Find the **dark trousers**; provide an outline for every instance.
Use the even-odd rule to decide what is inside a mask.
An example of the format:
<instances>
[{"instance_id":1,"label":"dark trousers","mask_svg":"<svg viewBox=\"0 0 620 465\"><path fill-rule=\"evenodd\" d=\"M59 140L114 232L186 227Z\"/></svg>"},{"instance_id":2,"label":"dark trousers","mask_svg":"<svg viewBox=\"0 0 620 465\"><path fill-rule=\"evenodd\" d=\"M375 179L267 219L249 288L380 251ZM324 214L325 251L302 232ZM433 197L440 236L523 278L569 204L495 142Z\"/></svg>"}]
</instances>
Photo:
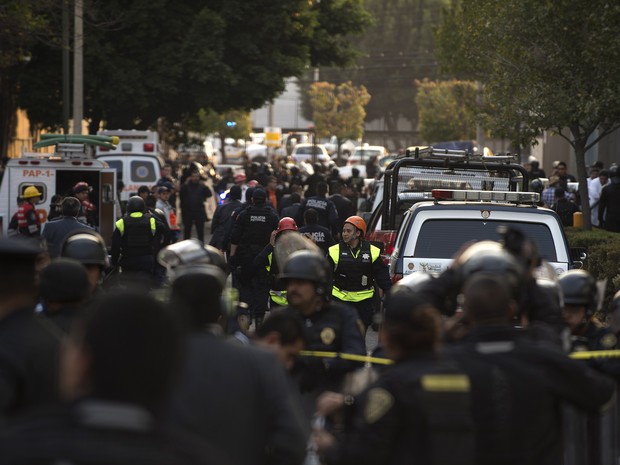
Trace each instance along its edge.
<instances>
[{"instance_id":1,"label":"dark trousers","mask_svg":"<svg viewBox=\"0 0 620 465\"><path fill-rule=\"evenodd\" d=\"M191 215L183 215L184 236L184 240L190 239L191 235L192 225L196 225L196 233L198 240L204 243L204 231L205 219L202 217L198 217Z\"/></svg>"},{"instance_id":2,"label":"dark trousers","mask_svg":"<svg viewBox=\"0 0 620 465\"><path fill-rule=\"evenodd\" d=\"M372 298L357 302L342 301L332 296L334 301L349 305L355 308L361 321L363 322L367 329L373 322L374 310L374 299Z\"/></svg>"},{"instance_id":3,"label":"dark trousers","mask_svg":"<svg viewBox=\"0 0 620 465\"><path fill-rule=\"evenodd\" d=\"M270 283L269 277L261 275L252 277L243 275L238 269L235 277L234 275L233 284L239 291L239 300L246 303L248 307L250 318L255 320L256 325L260 325L268 308Z\"/></svg>"}]
</instances>

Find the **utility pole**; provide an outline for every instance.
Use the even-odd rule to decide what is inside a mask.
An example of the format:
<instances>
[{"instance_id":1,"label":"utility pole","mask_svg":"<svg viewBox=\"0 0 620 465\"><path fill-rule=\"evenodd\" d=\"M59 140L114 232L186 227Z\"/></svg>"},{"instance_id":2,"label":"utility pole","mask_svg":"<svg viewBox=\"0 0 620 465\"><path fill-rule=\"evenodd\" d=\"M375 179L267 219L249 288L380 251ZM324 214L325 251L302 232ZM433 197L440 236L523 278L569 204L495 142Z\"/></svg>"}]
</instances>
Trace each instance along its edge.
<instances>
[{"instance_id":1,"label":"utility pole","mask_svg":"<svg viewBox=\"0 0 620 465\"><path fill-rule=\"evenodd\" d=\"M64 134L68 134L69 130L70 108L70 46L69 37L70 33L69 28L69 0L63 0L62 3L62 79L63 85L62 90L63 112L63 126Z\"/></svg>"},{"instance_id":2,"label":"utility pole","mask_svg":"<svg viewBox=\"0 0 620 465\"><path fill-rule=\"evenodd\" d=\"M75 0L74 19L74 67L73 100L73 130L74 134L82 134L83 108L83 0Z\"/></svg>"}]
</instances>

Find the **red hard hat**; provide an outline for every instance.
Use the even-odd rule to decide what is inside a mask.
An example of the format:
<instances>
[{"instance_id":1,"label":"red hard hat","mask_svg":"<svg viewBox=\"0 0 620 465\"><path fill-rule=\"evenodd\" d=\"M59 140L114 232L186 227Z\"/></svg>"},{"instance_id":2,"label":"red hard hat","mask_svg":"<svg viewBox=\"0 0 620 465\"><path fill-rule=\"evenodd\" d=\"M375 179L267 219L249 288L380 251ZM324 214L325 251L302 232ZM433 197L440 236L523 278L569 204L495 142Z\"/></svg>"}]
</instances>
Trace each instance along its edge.
<instances>
[{"instance_id":1,"label":"red hard hat","mask_svg":"<svg viewBox=\"0 0 620 465\"><path fill-rule=\"evenodd\" d=\"M242 182L246 180L246 175L243 173L238 173L234 175L234 181L235 183L240 182Z\"/></svg>"},{"instance_id":2,"label":"red hard hat","mask_svg":"<svg viewBox=\"0 0 620 465\"><path fill-rule=\"evenodd\" d=\"M276 233L278 234L284 231L290 230L291 231L295 231L299 230L294 219L290 217L284 217L279 221L278 226Z\"/></svg>"},{"instance_id":3,"label":"red hard hat","mask_svg":"<svg viewBox=\"0 0 620 465\"><path fill-rule=\"evenodd\" d=\"M361 230L363 235L367 234L366 233L366 224L364 220L361 217L357 216L352 216L348 218L347 218L344 223L349 223L356 227L359 230Z\"/></svg>"}]
</instances>

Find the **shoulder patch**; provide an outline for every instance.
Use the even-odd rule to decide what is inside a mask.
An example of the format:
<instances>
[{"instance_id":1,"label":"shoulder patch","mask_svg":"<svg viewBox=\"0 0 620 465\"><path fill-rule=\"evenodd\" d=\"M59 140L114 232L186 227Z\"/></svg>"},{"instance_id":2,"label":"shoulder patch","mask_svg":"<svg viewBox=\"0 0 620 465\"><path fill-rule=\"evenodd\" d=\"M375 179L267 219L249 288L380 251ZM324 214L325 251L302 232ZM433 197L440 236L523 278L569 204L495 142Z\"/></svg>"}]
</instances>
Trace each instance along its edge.
<instances>
[{"instance_id":1,"label":"shoulder patch","mask_svg":"<svg viewBox=\"0 0 620 465\"><path fill-rule=\"evenodd\" d=\"M369 391L364 408L364 418L367 424L371 424L374 423L380 419L390 410L394 403L394 398L388 391L382 388L374 388Z\"/></svg>"},{"instance_id":2,"label":"shoulder patch","mask_svg":"<svg viewBox=\"0 0 620 465\"><path fill-rule=\"evenodd\" d=\"M612 333L608 333L601 338L601 344L604 348L609 349L610 349L616 346L617 342L617 340L616 336Z\"/></svg>"}]
</instances>

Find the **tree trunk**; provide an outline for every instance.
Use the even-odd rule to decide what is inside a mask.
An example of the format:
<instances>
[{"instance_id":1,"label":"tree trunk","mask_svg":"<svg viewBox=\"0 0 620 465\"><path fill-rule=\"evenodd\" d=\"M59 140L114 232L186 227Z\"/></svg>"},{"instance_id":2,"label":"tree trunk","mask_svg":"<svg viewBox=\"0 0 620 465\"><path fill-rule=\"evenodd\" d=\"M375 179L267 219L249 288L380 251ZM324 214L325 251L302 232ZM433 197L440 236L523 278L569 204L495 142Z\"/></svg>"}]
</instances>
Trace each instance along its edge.
<instances>
[{"instance_id":1,"label":"tree trunk","mask_svg":"<svg viewBox=\"0 0 620 465\"><path fill-rule=\"evenodd\" d=\"M590 210L586 168L585 161L585 148L587 141L587 137L580 136L582 137L575 137L573 145L575 156L577 172L577 180L579 184L578 192L580 197L581 210L583 214L583 229L588 230L592 230L591 219L591 214Z\"/></svg>"},{"instance_id":2,"label":"tree trunk","mask_svg":"<svg viewBox=\"0 0 620 465\"><path fill-rule=\"evenodd\" d=\"M221 156L221 164L226 164L227 162L226 154L225 149L225 137L220 131L220 140L221 150L220 148Z\"/></svg>"},{"instance_id":3,"label":"tree trunk","mask_svg":"<svg viewBox=\"0 0 620 465\"><path fill-rule=\"evenodd\" d=\"M15 117L17 109L15 96L17 95L13 79L5 74L4 76L0 76L0 157L8 156L8 149L14 135L15 127Z\"/></svg>"}]
</instances>

